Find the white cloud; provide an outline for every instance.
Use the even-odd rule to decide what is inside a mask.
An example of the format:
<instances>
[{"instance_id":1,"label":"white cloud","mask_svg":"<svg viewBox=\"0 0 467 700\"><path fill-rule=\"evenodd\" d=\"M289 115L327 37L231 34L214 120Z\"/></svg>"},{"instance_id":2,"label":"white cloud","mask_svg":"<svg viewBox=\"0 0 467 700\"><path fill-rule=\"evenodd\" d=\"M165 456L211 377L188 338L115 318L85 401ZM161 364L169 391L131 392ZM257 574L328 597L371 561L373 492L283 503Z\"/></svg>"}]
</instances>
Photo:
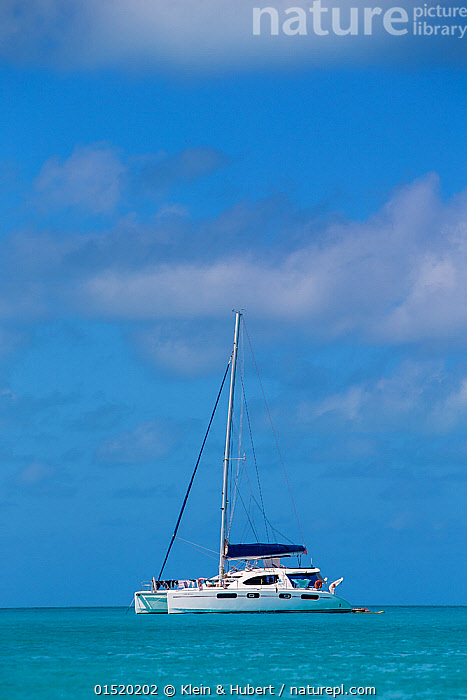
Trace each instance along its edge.
<instances>
[{"instance_id":1,"label":"white cloud","mask_svg":"<svg viewBox=\"0 0 467 700\"><path fill-rule=\"evenodd\" d=\"M291 325L319 339L358 338L360 342L394 344L436 340L455 345L464 345L467 335L467 190L445 202L440 198L437 175L429 175L399 189L382 209L362 222L333 223L317 229L313 218L298 217L294 208L284 200L278 209L260 202L247 206L255 233L252 237L243 217L232 217L226 232L227 211L208 221L194 220L189 216L124 217L108 232L17 234L0 242L2 269L0 280L0 315L15 321L79 312L88 317L110 318L133 322L164 322L164 335L149 330L140 341L157 361L168 366L177 356L180 367L191 360L186 332L167 331L167 321L222 320L231 308L243 308L253 317L266 323L279 322L285 333ZM92 179L68 174L88 172L87 167L74 169L74 163L89 163L96 155L113 164L116 155L101 148L78 149L69 160L51 169L50 188L45 177L44 191L65 201L103 209L114 205L118 193L121 162L109 168L112 177ZM273 229L275 234L273 244L266 235Z\"/></svg>"},{"instance_id":2,"label":"white cloud","mask_svg":"<svg viewBox=\"0 0 467 700\"><path fill-rule=\"evenodd\" d=\"M227 0L173 0L166 2L159 0L70 0L65 4L58 0L5 0L0 10L0 37L3 53L15 62L36 61L57 64L61 67L79 67L91 68L110 65L129 65L133 68L147 68L163 64L181 65L187 68L208 64L216 71L220 66L245 63L244 51L255 49L259 39L252 36L252 8L254 4L249 0L236 0L235 4ZM278 0L277 7L287 7L285 0Z\"/></svg>"},{"instance_id":3,"label":"white cloud","mask_svg":"<svg viewBox=\"0 0 467 700\"><path fill-rule=\"evenodd\" d=\"M137 344L145 357L167 370L186 376L202 373L211 370L214 363L222 356L223 348L219 346L218 334L207 333L204 329L201 338L199 333L195 335L194 330L188 335L176 329L169 329L166 324L165 327L158 326L135 333Z\"/></svg>"},{"instance_id":4,"label":"white cloud","mask_svg":"<svg viewBox=\"0 0 467 700\"><path fill-rule=\"evenodd\" d=\"M173 442L173 438L169 429L153 420L149 420L139 425L132 431L125 431L106 440L99 447L97 453L98 459L103 462L118 464L130 464L160 458L168 452Z\"/></svg>"},{"instance_id":5,"label":"white cloud","mask_svg":"<svg viewBox=\"0 0 467 700\"><path fill-rule=\"evenodd\" d=\"M16 349L19 344L24 341L24 336L19 332L4 328L0 327L0 358L1 358L9 354ZM0 395L6 395L6 391L0 390ZM1 310L0 313L1 316Z\"/></svg>"},{"instance_id":6,"label":"white cloud","mask_svg":"<svg viewBox=\"0 0 467 700\"><path fill-rule=\"evenodd\" d=\"M154 154L149 154L133 157L132 164L138 173L137 177L139 185L143 184L147 187L156 187L167 186L176 182L192 182L226 166L229 160L226 154L218 149L206 146L196 146L173 153L162 152Z\"/></svg>"},{"instance_id":7,"label":"white cloud","mask_svg":"<svg viewBox=\"0 0 467 700\"><path fill-rule=\"evenodd\" d=\"M2 53L15 63L31 62L52 64L62 68L78 67L92 69L110 65L135 70L158 67L181 68L185 71L201 69L216 72L228 68L256 68L266 63L292 65L299 63L315 65L360 62L371 59L376 63L382 58L387 62L400 64L405 55L414 56L429 56L431 60L459 60L462 49L455 37L441 43L432 38L430 42L417 41L413 35L408 43L382 30L382 17L376 17L374 35L362 36L362 20L360 15L360 36L338 37L331 31L325 36L316 37L311 30L310 0L298 4L306 10L309 36L253 36L253 8L258 6L257 0L165 0L69 0L65 3L61 0L4 0L0 9L0 42ZM284 11L292 6L289 0L276 0L271 6L279 11L281 27L287 16ZM361 10L367 3L362 0L353 0L352 6ZM377 4L385 10L393 6L389 0L382 0ZM410 13L417 0L406 0L404 6ZM322 0L323 7L328 8L336 4ZM343 24L349 23L344 11ZM329 28L329 12L325 19Z\"/></svg>"},{"instance_id":8,"label":"white cloud","mask_svg":"<svg viewBox=\"0 0 467 700\"><path fill-rule=\"evenodd\" d=\"M57 472L56 468L41 463L33 462L21 470L16 476L16 483L21 486L30 487L47 482L53 478Z\"/></svg>"},{"instance_id":9,"label":"white cloud","mask_svg":"<svg viewBox=\"0 0 467 700\"><path fill-rule=\"evenodd\" d=\"M458 382L457 386L450 391L447 395L438 400L432 410L432 422L434 430L443 431L448 430L453 428L460 424L464 425L467 415L467 377L463 377Z\"/></svg>"},{"instance_id":10,"label":"white cloud","mask_svg":"<svg viewBox=\"0 0 467 700\"><path fill-rule=\"evenodd\" d=\"M110 213L114 211L124 195L137 197L159 197L180 183L190 183L206 176L226 166L229 161L227 155L220 150L201 145L172 153L161 152L134 155L124 161L122 154L109 145L94 144L86 146L77 146L69 157L64 159L55 156L46 161L34 183L37 205L44 211L73 207L95 214ZM162 214L183 215L183 207L164 206Z\"/></svg>"},{"instance_id":11,"label":"white cloud","mask_svg":"<svg viewBox=\"0 0 467 700\"><path fill-rule=\"evenodd\" d=\"M400 426L408 427L415 425L423 430L437 431L444 429L439 420L441 414L439 409L432 410L441 395L443 410L448 405L462 403L464 396L462 391L452 397L449 374L441 362L417 361L405 361L397 365L392 372L374 380L352 385L344 391L328 395L320 400L303 402L297 406L297 417L301 422L306 423L325 420L335 427L337 422L351 423L355 429L387 430L391 427ZM465 398L467 408L467 382Z\"/></svg>"},{"instance_id":12,"label":"white cloud","mask_svg":"<svg viewBox=\"0 0 467 700\"><path fill-rule=\"evenodd\" d=\"M463 411L467 410L467 378L464 378L461 382L460 387L448 396L446 400L446 407L450 409L459 410Z\"/></svg>"},{"instance_id":13,"label":"white cloud","mask_svg":"<svg viewBox=\"0 0 467 700\"><path fill-rule=\"evenodd\" d=\"M391 339L406 341L416 340L423 336L428 337L432 336L431 325L436 333L447 336L451 333L455 334L460 326L467 330L467 287L465 281L467 255L454 245L445 255L428 254L420 259L413 271L413 282L407 296L380 324L379 330L382 335Z\"/></svg>"},{"instance_id":14,"label":"white cloud","mask_svg":"<svg viewBox=\"0 0 467 700\"><path fill-rule=\"evenodd\" d=\"M338 393L328 396L323 400L314 404L304 403L299 406L297 412L300 421L307 422L328 414L339 414L349 420L354 420L360 417L361 409L368 400L370 396L368 392L361 386L352 386L343 393Z\"/></svg>"},{"instance_id":15,"label":"white cloud","mask_svg":"<svg viewBox=\"0 0 467 700\"><path fill-rule=\"evenodd\" d=\"M177 261L157 264L152 261L138 269L125 269L110 266L82 281L80 302L95 313L126 319L206 318L224 317L226 308L244 308L255 317L298 323L315 334L326 337L359 334L374 342L402 343L432 338L465 340L467 323L467 192L445 204L438 198L438 179L431 174L400 190L382 210L365 222L333 225L299 249L265 262L259 252L245 251L243 256L219 256L210 263Z\"/></svg>"},{"instance_id":16,"label":"white cloud","mask_svg":"<svg viewBox=\"0 0 467 700\"><path fill-rule=\"evenodd\" d=\"M54 466L38 461L33 461L23 467L14 475L8 481L9 485L15 489L19 489L25 493L36 495L47 494L51 496L68 497L74 495L76 491L73 482L73 478L66 468Z\"/></svg>"},{"instance_id":17,"label":"white cloud","mask_svg":"<svg viewBox=\"0 0 467 700\"><path fill-rule=\"evenodd\" d=\"M70 157L64 160L54 157L46 162L35 182L38 203L44 208L61 208L71 206L80 208L97 214L111 212L119 202L121 191L121 180L125 171L124 167L114 150L109 147L96 145L92 146L76 147Z\"/></svg>"},{"instance_id":18,"label":"white cloud","mask_svg":"<svg viewBox=\"0 0 467 700\"><path fill-rule=\"evenodd\" d=\"M244 299L250 312L271 317L294 316L312 312L317 305L320 294L316 281L293 266L285 265L278 268L268 267L252 260L235 260L217 261L208 265L183 264L165 265L138 272L105 272L85 282L84 295L98 311L113 315L136 318L203 317L221 316L226 310L234 306L241 307Z\"/></svg>"}]
</instances>

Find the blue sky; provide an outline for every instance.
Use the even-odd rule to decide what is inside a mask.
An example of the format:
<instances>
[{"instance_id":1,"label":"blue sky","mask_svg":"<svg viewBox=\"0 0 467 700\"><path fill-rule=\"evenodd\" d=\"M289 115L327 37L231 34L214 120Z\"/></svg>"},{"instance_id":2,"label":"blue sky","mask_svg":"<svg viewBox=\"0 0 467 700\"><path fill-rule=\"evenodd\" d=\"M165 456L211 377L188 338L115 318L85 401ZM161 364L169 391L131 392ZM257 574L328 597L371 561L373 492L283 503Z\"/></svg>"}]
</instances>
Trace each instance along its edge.
<instances>
[{"instance_id":1,"label":"blue sky","mask_svg":"<svg viewBox=\"0 0 467 700\"><path fill-rule=\"evenodd\" d=\"M29 3L18 15L7 2L0 16L2 47L0 298L0 546L8 574L0 581L0 605L20 604L35 605L128 604L139 582L157 574L199 448L231 346L233 309L243 307L310 553L330 578L346 577L341 594L355 604L465 604L461 590L467 406L466 106L464 42L405 44L405 62L382 42L355 61L350 47L330 60L325 50L310 57L282 41L277 45L242 43L242 24L226 23L223 43L185 13L174 18L169 8L154 16L146 2L134 4L128 26L121 25L126 3L102 3L101 15L89 2L76 0L60 12L58 3ZM224 412L222 404L180 535L212 549L217 548ZM248 393L269 518L294 538L297 533L252 369ZM216 564L178 541L165 574L175 577L215 574ZM183 18L182 35L158 36Z\"/></svg>"}]
</instances>

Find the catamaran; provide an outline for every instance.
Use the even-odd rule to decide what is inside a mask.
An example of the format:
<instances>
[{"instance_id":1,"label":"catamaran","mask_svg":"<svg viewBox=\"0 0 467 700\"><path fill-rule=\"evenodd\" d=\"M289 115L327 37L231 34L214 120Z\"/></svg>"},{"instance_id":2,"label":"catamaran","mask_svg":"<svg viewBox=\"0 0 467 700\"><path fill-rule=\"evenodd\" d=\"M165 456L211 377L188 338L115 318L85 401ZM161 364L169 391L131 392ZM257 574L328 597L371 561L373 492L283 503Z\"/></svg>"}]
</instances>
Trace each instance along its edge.
<instances>
[{"instance_id":1,"label":"catamaran","mask_svg":"<svg viewBox=\"0 0 467 700\"><path fill-rule=\"evenodd\" d=\"M232 455L232 431L234 416L234 403L240 330L243 314L236 311L233 348L203 443L159 576L144 584L134 595L135 613L185 613L316 612L341 613L353 611L349 603L335 594L335 589L343 581L342 577L329 584L315 565L301 566L302 559L307 553L305 544L266 542L230 543L230 526L229 509L233 508L229 501L229 476L235 459ZM203 450L229 369L230 373L230 386L223 462L219 559L218 574L209 578L168 580L161 577L177 533ZM298 567L283 565L283 560L291 557L298 557ZM238 470L235 490L238 484Z\"/></svg>"}]
</instances>

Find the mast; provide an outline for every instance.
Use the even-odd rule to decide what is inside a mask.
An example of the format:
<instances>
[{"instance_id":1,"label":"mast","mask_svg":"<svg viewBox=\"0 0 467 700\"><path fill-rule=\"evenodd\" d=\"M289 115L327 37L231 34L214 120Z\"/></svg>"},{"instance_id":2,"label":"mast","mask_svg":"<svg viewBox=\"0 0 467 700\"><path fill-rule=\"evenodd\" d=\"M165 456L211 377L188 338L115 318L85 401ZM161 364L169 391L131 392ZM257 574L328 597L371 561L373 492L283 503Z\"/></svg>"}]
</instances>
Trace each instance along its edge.
<instances>
[{"instance_id":1,"label":"mast","mask_svg":"<svg viewBox=\"0 0 467 700\"><path fill-rule=\"evenodd\" d=\"M233 348L231 360L231 371L229 401L228 408L225 449L224 453L223 468L222 504L221 509L222 514L221 521L220 545L219 568L219 580L223 578L225 570L225 540L227 513L228 468L229 468L231 431L232 422L235 381L237 361L238 342L240 319L242 315L240 312L236 312L234 336Z\"/></svg>"}]
</instances>

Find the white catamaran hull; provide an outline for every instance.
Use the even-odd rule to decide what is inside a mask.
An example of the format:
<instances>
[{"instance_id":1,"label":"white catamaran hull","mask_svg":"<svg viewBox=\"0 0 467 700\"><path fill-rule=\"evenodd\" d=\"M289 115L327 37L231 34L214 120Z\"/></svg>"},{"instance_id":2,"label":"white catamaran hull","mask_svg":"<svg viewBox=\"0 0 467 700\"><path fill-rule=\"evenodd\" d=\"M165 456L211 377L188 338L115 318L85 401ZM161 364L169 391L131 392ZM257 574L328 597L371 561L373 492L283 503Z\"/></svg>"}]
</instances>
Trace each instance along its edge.
<instances>
[{"instance_id":1,"label":"white catamaran hull","mask_svg":"<svg viewBox=\"0 0 467 700\"><path fill-rule=\"evenodd\" d=\"M136 613L168 613L167 595L167 591L152 592L144 591L135 592L135 597L134 601Z\"/></svg>"},{"instance_id":2,"label":"white catamaran hull","mask_svg":"<svg viewBox=\"0 0 467 700\"><path fill-rule=\"evenodd\" d=\"M168 613L207 613L264 612L351 612L351 606L343 599L326 591L321 591L314 593L306 593L302 591L291 591L287 592L275 591L244 591L232 592L207 589L209 590L172 590L167 593Z\"/></svg>"}]
</instances>

